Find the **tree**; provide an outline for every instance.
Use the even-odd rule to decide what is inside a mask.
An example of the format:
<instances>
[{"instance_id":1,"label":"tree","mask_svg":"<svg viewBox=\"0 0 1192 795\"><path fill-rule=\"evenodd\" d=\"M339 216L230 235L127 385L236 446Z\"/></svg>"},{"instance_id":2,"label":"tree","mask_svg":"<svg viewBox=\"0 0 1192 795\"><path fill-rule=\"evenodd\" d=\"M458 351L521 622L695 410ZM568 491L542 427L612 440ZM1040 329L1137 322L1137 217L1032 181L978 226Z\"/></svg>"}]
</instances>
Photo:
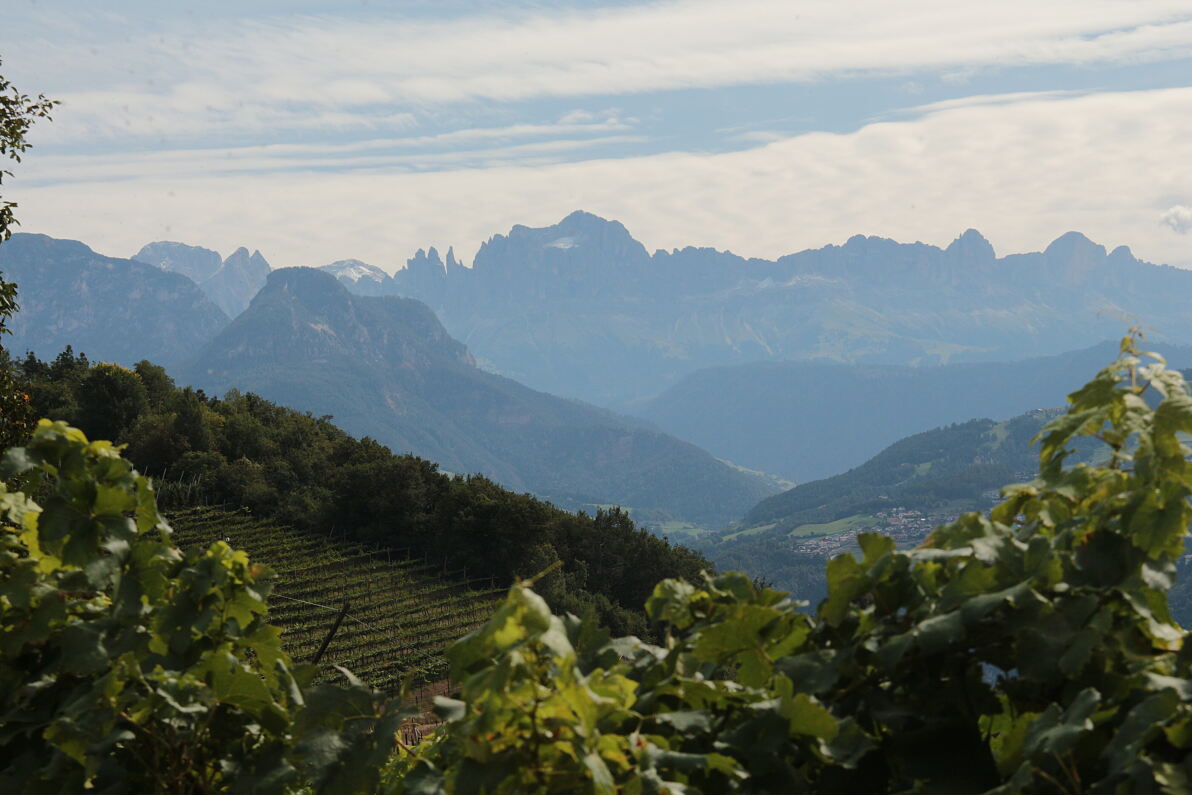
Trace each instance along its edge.
<instances>
[{"instance_id":1,"label":"tree","mask_svg":"<svg viewBox=\"0 0 1192 795\"><path fill-rule=\"evenodd\" d=\"M31 145L26 136L33 123L40 119L50 119L50 113L57 102L40 94L34 99L18 90L0 73L0 156L19 163L22 155ZM0 196L0 243L11 237L11 227L18 223L11 211L18 205ZM14 294L0 289L0 317L15 311ZM0 186L6 176L11 178L12 172L5 168L0 168Z\"/></svg>"},{"instance_id":2,"label":"tree","mask_svg":"<svg viewBox=\"0 0 1192 795\"><path fill-rule=\"evenodd\" d=\"M32 98L20 92L0 74L0 156L19 163L21 156L29 147L27 133L31 125L39 118L49 119L50 112L56 103L42 95ZM0 345L0 450L22 441L32 426L33 416L28 396L15 381L9 355ZM0 337L11 331L7 328L8 319L18 310L16 285L5 280L0 271ZM0 244L11 238L11 227L17 224L13 211L17 204L0 196ZM13 176L10 170L0 167L0 189L6 176Z\"/></svg>"}]
</instances>

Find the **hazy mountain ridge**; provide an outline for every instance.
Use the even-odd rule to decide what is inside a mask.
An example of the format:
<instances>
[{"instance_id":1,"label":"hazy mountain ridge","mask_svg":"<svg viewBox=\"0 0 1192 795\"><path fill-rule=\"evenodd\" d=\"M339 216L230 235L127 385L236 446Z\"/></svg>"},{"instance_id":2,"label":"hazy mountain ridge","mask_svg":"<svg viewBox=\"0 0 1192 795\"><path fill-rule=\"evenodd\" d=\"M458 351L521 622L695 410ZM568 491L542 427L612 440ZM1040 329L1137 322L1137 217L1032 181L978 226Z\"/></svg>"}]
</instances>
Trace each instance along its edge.
<instances>
[{"instance_id":1,"label":"hazy mountain ridge","mask_svg":"<svg viewBox=\"0 0 1192 795\"><path fill-rule=\"evenodd\" d=\"M657 393L686 374L705 367L764 360L819 359L852 363L916 364L1003 360L1054 354L1087 346L1091 340L1116 338L1128 324L1144 322L1160 340L1192 342L1192 320L1183 309L1192 292L1192 273L1138 261L1125 246L1109 251L1075 232L1062 235L1042 252L997 257L990 242L970 229L945 248L858 235L841 244L800 252L769 261L693 246L649 254L622 224L577 211L551 227L516 227L483 243L470 269L433 251L420 252L381 289L423 300L434 308L452 335L468 344L477 358L536 388L627 409L632 400Z\"/></svg>"},{"instance_id":2,"label":"hazy mountain ridge","mask_svg":"<svg viewBox=\"0 0 1192 795\"><path fill-rule=\"evenodd\" d=\"M853 468L904 436L980 416L1004 417L1058 403L1113 357L1118 344L1107 342L1082 350L1012 362L954 364L931 367L908 367L884 365L849 365L827 362L765 362L707 369L688 375L660 396L639 406L639 413L663 429L737 463L781 475L800 482L826 477ZM1174 366L1192 366L1192 348L1146 344L1165 355Z\"/></svg>"},{"instance_id":3,"label":"hazy mountain ridge","mask_svg":"<svg viewBox=\"0 0 1192 795\"><path fill-rule=\"evenodd\" d=\"M266 277L272 268L258 250L250 255L247 248L241 247L222 261L217 251L170 241L160 241L144 245L132 259L187 276L192 280L230 317L235 317L247 307L252 298L263 285Z\"/></svg>"},{"instance_id":4,"label":"hazy mountain ridge","mask_svg":"<svg viewBox=\"0 0 1192 795\"><path fill-rule=\"evenodd\" d=\"M253 303L206 347L184 379L219 393L232 386L317 414L333 414L336 424L354 434L367 434L398 451L411 451L456 472L481 472L509 487L542 495L562 505L617 504L710 525L726 524L774 489L762 478L734 470L693 445L594 407L544 394L476 368L465 346L449 336L427 306L410 298L353 296L330 275L318 269L284 269L273 272Z\"/></svg>"},{"instance_id":5,"label":"hazy mountain ridge","mask_svg":"<svg viewBox=\"0 0 1192 795\"><path fill-rule=\"evenodd\" d=\"M95 361L111 361L129 365L145 358L173 366L189 359L229 321L226 315L188 277L133 260L109 257L96 253L82 243L35 234L15 234L0 246L0 269L7 280L17 283L20 309L8 323L13 334L3 344L17 355L29 349L42 357L53 357L69 344L85 352Z\"/></svg>"}]
</instances>

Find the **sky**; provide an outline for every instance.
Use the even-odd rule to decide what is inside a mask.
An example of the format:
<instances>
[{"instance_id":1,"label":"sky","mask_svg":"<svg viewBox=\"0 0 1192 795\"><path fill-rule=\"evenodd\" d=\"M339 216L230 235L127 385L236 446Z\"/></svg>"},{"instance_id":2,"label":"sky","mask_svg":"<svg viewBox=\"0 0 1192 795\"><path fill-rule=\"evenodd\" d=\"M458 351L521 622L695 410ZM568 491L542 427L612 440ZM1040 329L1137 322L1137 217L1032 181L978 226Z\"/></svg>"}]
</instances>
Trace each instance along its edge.
<instances>
[{"instance_id":1,"label":"sky","mask_svg":"<svg viewBox=\"0 0 1192 795\"><path fill-rule=\"evenodd\" d=\"M546 227L578 208L621 221L649 250L697 245L770 258L864 234L945 245L970 226L986 234L999 254L1039 250L1070 229L1153 262L1192 267L1192 5L1185 0L1005 0L995 3L924 0L670 0L666 2L320 2L309 0L104 2L8 0L0 36L0 71L21 90L61 100L52 121L32 128L31 148L2 187L25 231L82 240L101 253L129 257L150 240L176 240L229 253L241 245L260 250L276 268L357 258L392 272L419 248L452 246L468 262L483 241L518 224Z\"/></svg>"}]
</instances>

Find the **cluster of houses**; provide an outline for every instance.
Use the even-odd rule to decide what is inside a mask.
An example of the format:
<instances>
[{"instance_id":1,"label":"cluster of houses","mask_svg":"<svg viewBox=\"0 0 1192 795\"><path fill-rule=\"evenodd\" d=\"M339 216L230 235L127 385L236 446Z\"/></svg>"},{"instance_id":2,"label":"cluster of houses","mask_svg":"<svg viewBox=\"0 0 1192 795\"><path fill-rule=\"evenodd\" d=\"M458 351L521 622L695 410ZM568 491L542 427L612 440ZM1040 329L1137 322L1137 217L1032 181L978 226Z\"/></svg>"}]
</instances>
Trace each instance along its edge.
<instances>
[{"instance_id":1,"label":"cluster of houses","mask_svg":"<svg viewBox=\"0 0 1192 795\"><path fill-rule=\"evenodd\" d=\"M894 507L874 513L871 524L856 527L844 532L831 535L793 540L798 551L832 556L857 549L856 538L858 533L876 533L892 537L900 547L914 546L922 542L934 528L957 519L957 511L945 509L924 511L899 507Z\"/></svg>"}]
</instances>

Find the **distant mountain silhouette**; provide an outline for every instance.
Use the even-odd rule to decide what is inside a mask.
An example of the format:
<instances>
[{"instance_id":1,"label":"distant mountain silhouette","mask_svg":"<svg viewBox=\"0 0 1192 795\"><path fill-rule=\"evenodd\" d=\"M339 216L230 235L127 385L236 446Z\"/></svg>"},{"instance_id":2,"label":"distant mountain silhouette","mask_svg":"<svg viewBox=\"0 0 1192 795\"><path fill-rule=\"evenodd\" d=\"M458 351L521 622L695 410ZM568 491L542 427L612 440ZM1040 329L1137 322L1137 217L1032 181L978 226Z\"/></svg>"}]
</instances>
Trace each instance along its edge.
<instances>
[{"instance_id":1,"label":"distant mountain silhouette","mask_svg":"<svg viewBox=\"0 0 1192 795\"><path fill-rule=\"evenodd\" d=\"M480 472L509 487L533 492L566 507L618 504L636 510L644 518L675 518L706 526L726 524L774 489L764 480L724 464L693 445L589 405L550 396L476 368L466 347L449 336L427 305L409 298L352 296L334 277L322 270L297 268L274 271L251 305L204 349L182 380L219 392L235 387L302 410L333 415L336 424L354 434L370 436L400 452L409 451L459 473Z\"/></svg>"},{"instance_id":2,"label":"distant mountain silhouette","mask_svg":"<svg viewBox=\"0 0 1192 795\"><path fill-rule=\"evenodd\" d=\"M208 249L172 242L163 241L147 244L132 259L182 274L194 281L229 317L234 317L244 310L252 298L263 285L271 267L258 250L250 255L247 248L241 247L221 262L219 253Z\"/></svg>"},{"instance_id":3,"label":"distant mountain silhouette","mask_svg":"<svg viewBox=\"0 0 1192 795\"><path fill-rule=\"evenodd\" d=\"M16 234L0 246L0 268L6 280L17 283L20 309L9 322L13 335L0 341L4 346L18 355L29 349L44 358L56 356L67 344L86 354L94 361L112 361L130 366L144 357L172 367L190 358L229 321L226 315L188 277L136 261L99 255L80 242L32 234Z\"/></svg>"},{"instance_id":4,"label":"distant mountain silhouette","mask_svg":"<svg viewBox=\"0 0 1192 795\"><path fill-rule=\"evenodd\" d=\"M1063 235L1042 252L997 257L989 241L970 229L945 248L856 235L842 245L804 251L768 261L700 247L648 253L620 223L577 211L549 228L516 227L483 243L470 269L432 249L420 252L390 279L366 288L420 299L432 306L453 336L464 341L483 364L540 389L630 410L634 400L657 394L686 374L705 367L763 361L815 359L848 363L912 365L1004 360L1061 353L1120 336L1127 326L1143 322L1157 341L1192 342L1192 272L1138 261L1125 246L1109 252L1076 232Z\"/></svg>"},{"instance_id":5,"label":"distant mountain silhouette","mask_svg":"<svg viewBox=\"0 0 1192 795\"><path fill-rule=\"evenodd\" d=\"M847 365L829 362L767 362L701 370L686 377L663 394L639 407L640 414L666 431L693 442L719 456L800 482L833 475L858 465L903 436L976 417L1008 417L1031 409L1063 405L1065 396L1114 359L1118 344L1108 342L1082 350L1013 362L956 364L930 367L907 367L883 365ZM1192 347L1145 345L1166 355L1174 366L1192 366Z\"/></svg>"}]
</instances>

